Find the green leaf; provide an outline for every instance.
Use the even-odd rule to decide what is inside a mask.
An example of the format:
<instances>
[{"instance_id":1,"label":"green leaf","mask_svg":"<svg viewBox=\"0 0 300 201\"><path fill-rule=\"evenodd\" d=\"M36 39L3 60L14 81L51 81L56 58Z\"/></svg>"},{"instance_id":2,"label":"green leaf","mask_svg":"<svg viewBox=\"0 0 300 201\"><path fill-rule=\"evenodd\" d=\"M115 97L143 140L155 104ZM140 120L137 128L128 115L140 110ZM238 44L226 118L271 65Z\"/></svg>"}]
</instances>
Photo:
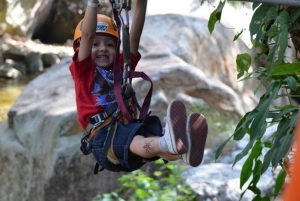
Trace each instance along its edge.
<instances>
[{"instance_id":1,"label":"green leaf","mask_svg":"<svg viewBox=\"0 0 300 201\"><path fill-rule=\"evenodd\" d=\"M241 171L240 182L240 189L242 189L243 185L247 182L251 175L257 172L257 169L256 172L252 170L253 166L253 162L257 160L256 159L261 153L262 148L261 144L262 145L260 141L257 141L253 147L252 150L244 164Z\"/></svg>"},{"instance_id":2,"label":"green leaf","mask_svg":"<svg viewBox=\"0 0 300 201\"><path fill-rule=\"evenodd\" d=\"M234 136L234 140L240 140L245 136L246 132L248 129L248 127L252 121L253 118L257 115L259 111L257 109L253 109L251 112L247 112L242 118L237 125L235 131Z\"/></svg>"},{"instance_id":3,"label":"green leaf","mask_svg":"<svg viewBox=\"0 0 300 201\"><path fill-rule=\"evenodd\" d=\"M138 196L136 197L142 200L148 198L152 197L151 196L151 194L147 191L146 191L143 189L136 189L135 192L135 194Z\"/></svg>"},{"instance_id":4,"label":"green leaf","mask_svg":"<svg viewBox=\"0 0 300 201\"><path fill-rule=\"evenodd\" d=\"M271 29L269 33L268 31L268 36L273 36L269 39L273 38L274 40L274 47L272 47L270 52L267 58L271 61L270 68L266 71L269 72L271 71L282 62L288 43L288 33L289 13L284 10L283 10L276 19L272 26L273 27L277 27L278 29L278 33L275 38L274 34L276 33L272 33L273 29ZM277 56L276 58L275 56L275 52Z\"/></svg>"},{"instance_id":5,"label":"green leaf","mask_svg":"<svg viewBox=\"0 0 300 201\"><path fill-rule=\"evenodd\" d=\"M261 139L265 133L268 125L267 121L265 120L263 121L262 119L262 123L261 121L260 126L261 126L257 133L251 133L250 131L250 138L257 139ZM251 126L252 128L252 125Z\"/></svg>"},{"instance_id":6,"label":"green leaf","mask_svg":"<svg viewBox=\"0 0 300 201\"><path fill-rule=\"evenodd\" d=\"M271 148L273 144L274 143L270 142L266 141L267 142L263 142L264 147Z\"/></svg>"},{"instance_id":7,"label":"green leaf","mask_svg":"<svg viewBox=\"0 0 300 201\"><path fill-rule=\"evenodd\" d=\"M277 131L275 133L273 141L273 147L271 148L275 148L279 146L280 144L280 139L287 133L289 128L288 127L288 121L287 117L283 116L281 120L280 120L278 125L277 127Z\"/></svg>"},{"instance_id":8,"label":"green leaf","mask_svg":"<svg viewBox=\"0 0 300 201\"><path fill-rule=\"evenodd\" d=\"M235 35L233 41L235 41L242 35L243 31L243 28L239 33Z\"/></svg>"},{"instance_id":9,"label":"green leaf","mask_svg":"<svg viewBox=\"0 0 300 201\"><path fill-rule=\"evenodd\" d=\"M240 189L242 189L244 184L246 183L251 176L252 174L253 160L253 156L251 156L251 153L245 162L242 167L240 178Z\"/></svg>"},{"instance_id":10,"label":"green leaf","mask_svg":"<svg viewBox=\"0 0 300 201\"><path fill-rule=\"evenodd\" d=\"M280 107L280 112L279 112L274 115L273 114L272 121L273 122L275 122L281 120L283 116L284 116L290 113L297 112L298 112L299 108L291 105L286 105L288 106L285 106L281 108Z\"/></svg>"},{"instance_id":11,"label":"green leaf","mask_svg":"<svg viewBox=\"0 0 300 201\"><path fill-rule=\"evenodd\" d=\"M260 195L255 196L252 200L253 201L261 201L261 199L262 199Z\"/></svg>"},{"instance_id":12,"label":"green leaf","mask_svg":"<svg viewBox=\"0 0 300 201\"><path fill-rule=\"evenodd\" d=\"M249 54L245 53L241 54L238 54L236 60L238 74L237 78L239 79L240 78L244 75L244 72L248 72L249 69L251 65L251 56Z\"/></svg>"},{"instance_id":13,"label":"green leaf","mask_svg":"<svg viewBox=\"0 0 300 201\"><path fill-rule=\"evenodd\" d=\"M252 141L249 141L245 148L238 154L235 156L235 160L234 161L233 166L241 159L248 154L249 151L252 147L254 143L254 140L250 140Z\"/></svg>"},{"instance_id":14,"label":"green leaf","mask_svg":"<svg viewBox=\"0 0 300 201\"><path fill-rule=\"evenodd\" d=\"M271 198L267 196L263 197L258 199L260 200L256 200L259 201L271 201ZM252 201L253 201L253 200L252 199Z\"/></svg>"},{"instance_id":15,"label":"green leaf","mask_svg":"<svg viewBox=\"0 0 300 201\"><path fill-rule=\"evenodd\" d=\"M216 152L215 157L215 161L217 161L217 160L221 154L224 148L228 142L232 137L233 136L229 137L221 146L220 145Z\"/></svg>"},{"instance_id":16,"label":"green leaf","mask_svg":"<svg viewBox=\"0 0 300 201\"><path fill-rule=\"evenodd\" d=\"M251 190L254 194L258 194L256 195L260 197L261 192L260 189L255 186L250 186L249 185L248 190ZM255 200L254 198L252 201Z\"/></svg>"},{"instance_id":17,"label":"green leaf","mask_svg":"<svg viewBox=\"0 0 300 201\"><path fill-rule=\"evenodd\" d=\"M262 148L262 144L261 141L257 140L259 141L256 141L256 142L252 149L251 154L254 158L257 158L261 153Z\"/></svg>"},{"instance_id":18,"label":"green leaf","mask_svg":"<svg viewBox=\"0 0 300 201\"><path fill-rule=\"evenodd\" d=\"M255 161L255 166L253 170L253 174L252 185L255 186L256 186L261 176L261 170L262 164L261 160L258 159ZM262 148L260 147L259 155L261 154L261 152ZM256 157L257 158L258 158L258 156Z\"/></svg>"},{"instance_id":19,"label":"green leaf","mask_svg":"<svg viewBox=\"0 0 300 201\"><path fill-rule=\"evenodd\" d=\"M280 146L278 148L277 154L274 156L272 161L273 167L279 163L279 161L285 157L289 151L290 148L293 141L293 139L294 135L292 134L287 134L287 135L281 138L280 141Z\"/></svg>"},{"instance_id":20,"label":"green leaf","mask_svg":"<svg viewBox=\"0 0 300 201\"><path fill-rule=\"evenodd\" d=\"M287 173L283 170L281 170L276 179L274 191L275 196L276 195L278 195L285 182L286 174Z\"/></svg>"},{"instance_id":21,"label":"green leaf","mask_svg":"<svg viewBox=\"0 0 300 201\"><path fill-rule=\"evenodd\" d=\"M269 108L272 102L276 97L281 86L280 81L275 81L270 87L267 92L266 92L264 97L261 98L260 102L262 102L261 104L257 106L260 109L256 108L260 111L259 112L252 122L250 129L250 139L254 139L263 135L266 129L266 118L268 114Z\"/></svg>"},{"instance_id":22,"label":"green leaf","mask_svg":"<svg viewBox=\"0 0 300 201\"><path fill-rule=\"evenodd\" d=\"M211 14L209 18L208 24L208 28L211 35L214 29L215 24L218 20L220 23L223 8L226 2L227 1L221 2L223 1L220 1L218 6Z\"/></svg>"},{"instance_id":23,"label":"green leaf","mask_svg":"<svg viewBox=\"0 0 300 201\"><path fill-rule=\"evenodd\" d=\"M234 132L234 138L232 138L236 141L238 141L244 138L245 134L246 134L248 129L245 127L241 128L240 128Z\"/></svg>"},{"instance_id":24,"label":"green leaf","mask_svg":"<svg viewBox=\"0 0 300 201\"><path fill-rule=\"evenodd\" d=\"M271 162L272 157L274 150L275 149L270 149L264 156L263 164L262 165L261 170L261 174L262 174L268 169Z\"/></svg>"},{"instance_id":25,"label":"green leaf","mask_svg":"<svg viewBox=\"0 0 300 201\"><path fill-rule=\"evenodd\" d=\"M299 18L300 14L300 8L298 7L296 8L294 8L290 13L290 21L293 22L294 22Z\"/></svg>"},{"instance_id":26,"label":"green leaf","mask_svg":"<svg viewBox=\"0 0 300 201\"><path fill-rule=\"evenodd\" d=\"M273 69L270 73L270 75L290 75L299 74L300 72L300 62L295 62L297 63L293 63L281 65Z\"/></svg>"},{"instance_id":27,"label":"green leaf","mask_svg":"<svg viewBox=\"0 0 300 201\"><path fill-rule=\"evenodd\" d=\"M262 33L262 27L264 24L264 19L268 10L272 8L273 6L263 4L257 8L253 14L249 27L251 39L253 39L254 34L255 35L258 35L261 31ZM258 41L262 38L260 37L256 37L256 41Z\"/></svg>"},{"instance_id":28,"label":"green leaf","mask_svg":"<svg viewBox=\"0 0 300 201\"><path fill-rule=\"evenodd\" d=\"M278 14L277 15L278 11L278 8L280 7L276 6L271 6L273 7L270 7L266 14L265 19L266 20L264 20L266 24L269 23L277 18Z\"/></svg>"},{"instance_id":29,"label":"green leaf","mask_svg":"<svg viewBox=\"0 0 300 201\"><path fill-rule=\"evenodd\" d=\"M292 91L296 91L298 87L298 85L297 80L292 76L290 76L285 79L284 80L288 85Z\"/></svg>"},{"instance_id":30,"label":"green leaf","mask_svg":"<svg viewBox=\"0 0 300 201\"><path fill-rule=\"evenodd\" d=\"M268 33L268 37L271 38L273 38L279 35L280 33L280 29L279 31L278 26L273 24L273 26L269 29Z\"/></svg>"}]
</instances>

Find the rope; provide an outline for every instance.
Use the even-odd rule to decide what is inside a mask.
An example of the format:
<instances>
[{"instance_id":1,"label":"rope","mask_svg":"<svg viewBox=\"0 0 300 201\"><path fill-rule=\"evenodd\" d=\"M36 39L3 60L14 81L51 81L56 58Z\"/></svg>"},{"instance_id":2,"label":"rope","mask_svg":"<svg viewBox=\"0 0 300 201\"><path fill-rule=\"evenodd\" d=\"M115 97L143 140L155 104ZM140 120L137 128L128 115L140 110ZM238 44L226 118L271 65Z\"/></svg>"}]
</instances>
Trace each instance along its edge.
<instances>
[{"instance_id":1,"label":"rope","mask_svg":"<svg viewBox=\"0 0 300 201\"><path fill-rule=\"evenodd\" d=\"M228 0L231 1L244 1L257 3L261 3L274 4L278 5L293 6L299 6L300 8L300 0Z\"/></svg>"}]
</instances>

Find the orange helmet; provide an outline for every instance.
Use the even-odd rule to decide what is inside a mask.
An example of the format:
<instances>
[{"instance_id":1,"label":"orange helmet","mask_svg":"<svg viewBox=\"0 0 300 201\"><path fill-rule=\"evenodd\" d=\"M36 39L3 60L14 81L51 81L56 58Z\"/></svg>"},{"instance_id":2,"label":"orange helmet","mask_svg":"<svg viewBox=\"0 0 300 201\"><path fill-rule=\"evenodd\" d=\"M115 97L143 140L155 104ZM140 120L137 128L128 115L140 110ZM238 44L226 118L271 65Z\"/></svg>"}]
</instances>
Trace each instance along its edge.
<instances>
[{"instance_id":1,"label":"orange helmet","mask_svg":"<svg viewBox=\"0 0 300 201\"><path fill-rule=\"evenodd\" d=\"M118 34L117 27L113 20L105 15L97 14L97 20L96 33L104 33L109 34L118 38L119 37ZM78 47L79 39L80 39L82 35L81 29L83 22L83 18L78 24L76 27L74 35L73 48L75 52Z\"/></svg>"}]
</instances>

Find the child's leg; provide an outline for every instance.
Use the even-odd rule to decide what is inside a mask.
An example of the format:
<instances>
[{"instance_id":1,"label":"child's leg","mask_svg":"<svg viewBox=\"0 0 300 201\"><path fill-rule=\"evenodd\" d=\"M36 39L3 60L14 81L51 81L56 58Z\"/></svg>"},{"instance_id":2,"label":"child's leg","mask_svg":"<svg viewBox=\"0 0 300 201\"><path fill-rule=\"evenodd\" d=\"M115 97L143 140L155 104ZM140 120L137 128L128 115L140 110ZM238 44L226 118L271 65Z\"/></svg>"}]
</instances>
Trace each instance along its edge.
<instances>
[{"instance_id":1,"label":"child's leg","mask_svg":"<svg viewBox=\"0 0 300 201\"><path fill-rule=\"evenodd\" d=\"M163 152L160 147L159 143L160 137L155 136L151 137L146 137L139 135L138 135L134 137L131 144L130 145L130 151L135 154L145 158L151 158L157 156L159 156L164 159L168 161L173 161L179 159L178 155L176 154L172 154L168 152Z\"/></svg>"},{"instance_id":2,"label":"child's leg","mask_svg":"<svg viewBox=\"0 0 300 201\"><path fill-rule=\"evenodd\" d=\"M145 158L151 158L157 156L162 153L163 153L160 148L159 145L159 138L161 137L145 137L140 135L136 135L133 139L130 145L130 151L135 154Z\"/></svg>"},{"instance_id":3,"label":"child's leg","mask_svg":"<svg viewBox=\"0 0 300 201\"><path fill-rule=\"evenodd\" d=\"M166 124L164 129L164 133L163 137L152 136L149 133L146 137L139 135L135 136L132 141L130 145L130 151L135 154L145 158L151 158L157 156L159 156L169 161L177 160L179 158L178 154L183 154L187 152L188 148L188 141L186 131L186 124L187 118L186 111L185 107L183 103L179 101L174 101L169 104L167 111Z\"/></svg>"}]
</instances>

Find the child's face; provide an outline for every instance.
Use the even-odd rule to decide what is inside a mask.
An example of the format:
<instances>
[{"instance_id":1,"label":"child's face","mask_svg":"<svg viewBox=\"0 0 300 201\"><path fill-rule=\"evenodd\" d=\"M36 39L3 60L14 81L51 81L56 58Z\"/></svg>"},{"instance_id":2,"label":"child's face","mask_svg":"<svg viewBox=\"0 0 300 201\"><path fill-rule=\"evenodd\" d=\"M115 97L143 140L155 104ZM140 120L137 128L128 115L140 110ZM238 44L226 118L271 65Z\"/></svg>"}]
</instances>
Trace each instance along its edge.
<instances>
[{"instance_id":1,"label":"child's face","mask_svg":"<svg viewBox=\"0 0 300 201\"><path fill-rule=\"evenodd\" d=\"M92 56L94 63L98 66L103 68L112 69L114 61L116 54L116 38L112 36L105 34L96 34L95 38L94 39L92 50Z\"/></svg>"}]
</instances>

